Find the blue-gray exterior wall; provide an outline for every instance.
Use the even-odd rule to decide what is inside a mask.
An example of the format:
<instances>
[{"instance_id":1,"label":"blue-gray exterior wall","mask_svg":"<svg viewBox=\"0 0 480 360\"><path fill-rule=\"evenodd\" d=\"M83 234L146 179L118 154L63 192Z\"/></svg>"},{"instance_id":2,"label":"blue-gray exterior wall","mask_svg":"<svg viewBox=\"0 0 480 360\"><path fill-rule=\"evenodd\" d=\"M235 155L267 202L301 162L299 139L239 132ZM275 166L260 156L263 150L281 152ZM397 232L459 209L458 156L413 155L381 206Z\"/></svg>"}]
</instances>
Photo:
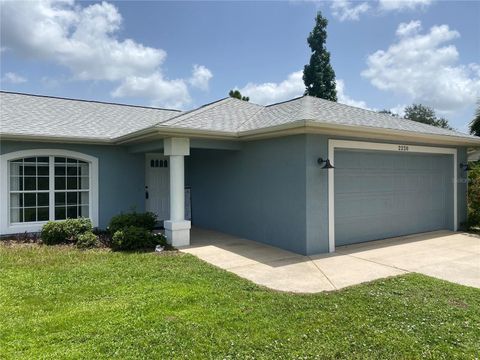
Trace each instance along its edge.
<instances>
[{"instance_id":1,"label":"blue-gray exterior wall","mask_svg":"<svg viewBox=\"0 0 480 360\"><path fill-rule=\"evenodd\" d=\"M317 162L318 157L328 157L328 140L332 136L308 134L242 143L240 150L223 150L191 149L191 156L186 158L186 185L192 187L192 221L194 225L214 229L235 235L281 247L302 254L328 253L328 171L321 169ZM144 153L130 153L125 147L117 146L8 141L0 141L0 154L27 149L62 149L76 151L97 157L99 161L99 226L105 228L113 215L134 208L139 211L145 210L144 188ZM466 193L467 189L466 172L458 170L458 224L465 222L467 214ZM467 160L466 148L458 147L458 165Z\"/></svg>"},{"instance_id":2,"label":"blue-gray exterior wall","mask_svg":"<svg viewBox=\"0 0 480 360\"><path fill-rule=\"evenodd\" d=\"M328 252L329 248L328 198L328 171L320 169L316 161L319 157L328 158L328 140L331 139L379 142L374 140L362 139L356 139L341 137L335 137L324 135L310 134L306 136L306 169L307 173L306 202L307 207L306 220L306 252L309 254ZM461 162L466 162L467 154L467 149L464 147L457 147L458 154L457 157L458 180L457 188L458 226L466 221L467 213L467 192L466 173L458 168ZM418 143L414 145L437 146L430 144L420 144ZM388 142L393 143L406 144L403 142ZM441 147L447 147L443 145L438 145ZM385 143L389 141L380 141Z\"/></svg>"},{"instance_id":3,"label":"blue-gray exterior wall","mask_svg":"<svg viewBox=\"0 0 480 360\"><path fill-rule=\"evenodd\" d=\"M144 187L145 181L144 154L133 154L128 152L126 148L121 146L99 145L71 144L36 142L6 141L2 140L0 143L0 154L23 150L38 149L61 149L75 151L96 157L98 158L99 174L99 224L100 228L105 228L113 215L133 209L139 211L144 211L145 207L145 198Z\"/></svg>"},{"instance_id":4,"label":"blue-gray exterior wall","mask_svg":"<svg viewBox=\"0 0 480 360\"><path fill-rule=\"evenodd\" d=\"M240 151L224 151L200 149L192 149L191 154L186 161L186 185L191 186L192 202L192 223L196 226L213 229L234 235L284 248L302 254L306 254L306 207L305 136L299 135L274 139L254 141L243 143Z\"/></svg>"}]
</instances>

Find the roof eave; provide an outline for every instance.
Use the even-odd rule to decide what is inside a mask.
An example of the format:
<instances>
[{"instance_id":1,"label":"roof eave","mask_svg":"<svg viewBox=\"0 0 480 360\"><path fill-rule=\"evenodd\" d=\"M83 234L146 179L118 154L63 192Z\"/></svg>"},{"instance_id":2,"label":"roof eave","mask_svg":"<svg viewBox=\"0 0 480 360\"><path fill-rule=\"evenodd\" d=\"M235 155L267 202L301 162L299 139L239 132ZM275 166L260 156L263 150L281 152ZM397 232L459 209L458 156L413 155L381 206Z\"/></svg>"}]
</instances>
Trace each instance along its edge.
<instances>
[{"instance_id":1,"label":"roof eave","mask_svg":"<svg viewBox=\"0 0 480 360\"><path fill-rule=\"evenodd\" d=\"M245 131L239 133L239 137L243 140L250 140L271 137L284 136L303 133L314 133L353 137L362 137L377 138L382 140L409 141L431 143L451 145L472 146L480 146L480 138L472 138L449 135L444 135L417 133L409 131L369 127L368 126L346 125L334 124L309 120L300 120L293 122L265 128Z\"/></svg>"},{"instance_id":2,"label":"roof eave","mask_svg":"<svg viewBox=\"0 0 480 360\"><path fill-rule=\"evenodd\" d=\"M231 132L208 130L196 129L170 126L168 127L155 126L150 128L135 132L115 139L115 144L125 144L137 142L147 139L158 137L162 138L167 137L180 137L203 138L225 140L238 140L238 136L236 132Z\"/></svg>"},{"instance_id":3,"label":"roof eave","mask_svg":"<svg viewBox=\"0 0 480 360\"><path fill-rule=\"evenodd\" d=\"M108 138L77 137L66 137L62 136L42 135L21 134L9 133L0 133L0 140L27 141L47 142L60 143L65 143L98 144L104 145L109 144L113 144L112 140Z\"/></svg>"}]
</instances>

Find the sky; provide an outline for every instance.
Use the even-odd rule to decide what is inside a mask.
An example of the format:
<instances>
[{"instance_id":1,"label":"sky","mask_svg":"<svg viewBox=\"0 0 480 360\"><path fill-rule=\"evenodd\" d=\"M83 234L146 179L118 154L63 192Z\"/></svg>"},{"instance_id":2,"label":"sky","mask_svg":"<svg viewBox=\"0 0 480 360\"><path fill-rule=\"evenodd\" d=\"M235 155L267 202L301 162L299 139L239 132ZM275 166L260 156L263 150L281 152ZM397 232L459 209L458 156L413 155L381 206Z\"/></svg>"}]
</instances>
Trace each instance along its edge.
<instances>
[{"instance_id":1,"label":"sky","mask_svg":"<svg viewBox=\"0 0 480 360\"><path fill-rule=\"evenodd\" d=\"M22 1L0 0L0 86L1 90L92 100L181 109L191 109L227 96L230 89L237 88L254 103L270 104L303 95L302 69L311 56L306 39L313 27L316 13L320 11L329 20L327 46L336 75L339 102L374 110L388 109L401 115L406 104L421 103L432 107L458 130L466 132L480 95L480 1L392 0L364 1L218 1L214 2L198 1L125 1L81 2L72 0Z\"/></svg>"}]
</instances>

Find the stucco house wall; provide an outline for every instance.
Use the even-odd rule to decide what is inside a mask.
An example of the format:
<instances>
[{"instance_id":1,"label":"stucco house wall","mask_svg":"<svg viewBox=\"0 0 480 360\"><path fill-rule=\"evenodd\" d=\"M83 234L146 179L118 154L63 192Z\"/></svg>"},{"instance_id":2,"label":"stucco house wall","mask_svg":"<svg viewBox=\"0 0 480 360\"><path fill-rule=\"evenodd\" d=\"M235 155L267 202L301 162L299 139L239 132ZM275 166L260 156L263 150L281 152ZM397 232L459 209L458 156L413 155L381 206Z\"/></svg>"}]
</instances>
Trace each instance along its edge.
<instances>
[{"instance_id":1,"label":"stucco house wall","mask_svg":"<svg viewBox=\"0 0 480 360\"><path fill-rule=\"evenodd\" d=\"M192 223L197 226L209 228L288 249L303 254L312 254L329 252L328 185L328 171L321 168L317 161L319 157L328 158L328 139L351 140L351 138L309 134L246 142L239 151L226 151L193 149L186 163L186 184L192 188ZM466 173L459 170L457 187L458 225L466 220ZM457 167L466 160L466 147L457 147ZM372 139L357 139L355 140L376 142ZM448 199L453 199L453 194L447 194ZM418 144L422 146L436 146L431 144Z\"/></svg>"},{"instance_id":2,"label":"stucco house wall","mask_svg":"<svg viewBox=\"0 0 480 360\"><path fill-rule=\"evenodd\" d=\"M192 206L192 222L194 226L208 228L281 247L302 254L324 253L329 251L328 192L328 171L321 168L317 161L319 157L328 158L328 139L351 140L332 136L308 134L245 142L241 144L240 150L191 149L191 155L186 157L186 186L191 186ZM98 158L99 176L99 226L105 229L111 217L123 211L135 210L145 211L145 153L130 153L127 147L119 146L50 143L42 142L0 141L0 154L33 149L61 149L75 151ZM467 187L466 172L458 170L458 225L465 221L467 212L466 197ZM457 147L458 154L457 167L467 161L467 148Z\"/></svg>"},{"instance_id":3,"label":"stucco house wall","mask_svg":"<svg viewBox=\"0 0 480 360\"><path fill-rule=\"evenodd\" d=\"M305 222L306 216L305 136L299 135L273 139L244 142L240 151L227 151L192 149L191 154L186 160L186 185L191 186L192 202L192 225L216 230L277 246L303 254L307 253L305 240L306 234Z\"/></svg>"},{"instance_id":4,"label":"stucco house wall","mask_svg":"<svg viewBox=\"0 0 480 360\"><path fill-rule=\"evenodd\" d=\"M307 134L305 139L306 145L306 171L307 175L306 182L306 202L307 206L306 223L306 248L308 254L328 252L329 240L328 205L328 171L321 169L316 160L320 157L326 158L328 153L328 139L345 140L352 140L374 142L379 142L371 139L364 139L341 137L334 137L325 135ZM467 217L467 173L460 170L460 164L467 161L467 147L456 147L457 151L457 206L458 226L465 222ZM437 145L417 143L414 145L425 146L437 146ZM398 142L379 141L384 143L405 144ZM448 147L450 146L438 145L440 147Z\"/></svg>"},{"instance_id":5,"label":"stucco house wall","mask_svg":"<svg viewBox=\"0 0 480 360\"><path fill-rule=\"evenodd\" d=\"M98 178L99 194L99 228L106 228L112 216L122 212L133 210L140 211L145 211L145 192L144 187L145 181L144 154L133 154L128 152L126 147L105 145L67 144L58 143L36 142L7 141L2 140L0 143L0 154L4 154L21 150L42 149L60 149L74 151L86 154L98 158L99 180Z\"/></svg>"}]
</instances>

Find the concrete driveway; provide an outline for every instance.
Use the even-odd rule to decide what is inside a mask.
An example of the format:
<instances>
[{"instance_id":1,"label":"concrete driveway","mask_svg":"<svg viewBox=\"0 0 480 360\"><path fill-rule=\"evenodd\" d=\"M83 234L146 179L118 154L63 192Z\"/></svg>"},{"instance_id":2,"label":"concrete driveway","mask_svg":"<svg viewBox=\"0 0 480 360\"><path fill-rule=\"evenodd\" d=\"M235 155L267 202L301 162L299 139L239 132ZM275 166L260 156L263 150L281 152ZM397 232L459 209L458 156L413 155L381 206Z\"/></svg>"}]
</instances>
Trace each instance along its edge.
<instances>
[{"instance_id":1,"label":"concrete driveway","mask_svg":"<svg viewBox=\"0 0 480 360\"><path fill-rule=\"evenodd\" d=\"M470 234L441 231L338 247L336 253L312 256L302 256L282 249L216 232L202 229L194 228L191 235L192 245L181 249L183 252L192 254L207 262L261 285L277 290L294 292L309 293L334 290L381 278L416 272L464 285L480 288L480 237Z\"/></svg>"}]
</instances>

